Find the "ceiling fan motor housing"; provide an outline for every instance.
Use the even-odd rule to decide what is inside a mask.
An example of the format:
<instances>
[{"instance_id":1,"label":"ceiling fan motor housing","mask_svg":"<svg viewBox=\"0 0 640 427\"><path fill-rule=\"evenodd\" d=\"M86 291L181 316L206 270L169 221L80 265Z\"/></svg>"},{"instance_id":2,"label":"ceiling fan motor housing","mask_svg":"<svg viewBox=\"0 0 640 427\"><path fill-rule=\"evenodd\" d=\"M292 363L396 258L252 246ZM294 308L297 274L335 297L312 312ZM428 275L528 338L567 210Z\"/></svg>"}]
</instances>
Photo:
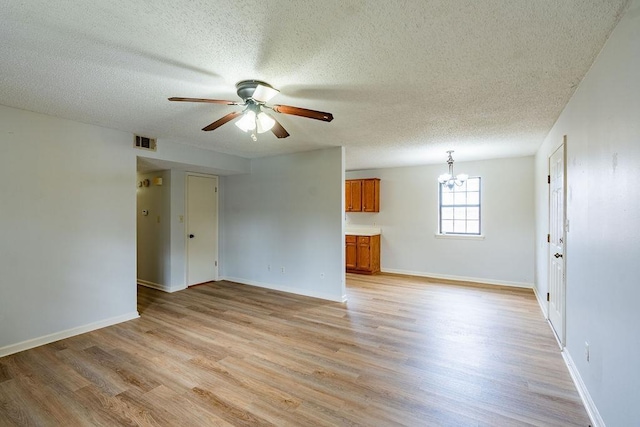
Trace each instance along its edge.
<instances>
[{"instance_id":1,"label":"ceiling fan motor housing","mask_svg":"<svg viewBox=\"0 0 640 427\"><path fill-rule=\"evenodd\" d=\"M248 99L252 98L253 95L257 86L260 85L270 88L272 88L272 86L262 81L256 80L245 80L237 83L236 85L237 91L237 95L246 102Z\"/></svg>"}]
</instances>

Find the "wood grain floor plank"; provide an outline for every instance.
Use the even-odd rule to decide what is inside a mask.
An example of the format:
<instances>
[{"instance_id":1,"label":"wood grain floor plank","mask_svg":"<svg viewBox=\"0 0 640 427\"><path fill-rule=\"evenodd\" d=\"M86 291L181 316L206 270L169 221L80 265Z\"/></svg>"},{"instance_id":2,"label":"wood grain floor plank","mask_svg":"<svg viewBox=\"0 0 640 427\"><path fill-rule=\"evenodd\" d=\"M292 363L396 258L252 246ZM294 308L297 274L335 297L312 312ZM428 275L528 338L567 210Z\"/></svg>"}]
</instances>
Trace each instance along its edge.
<instances>
[{"instance_id":1,"label":"wood grain floor plank","mask_svg":"<svg viewBox=\"0 0 640 427\"><path fill-rule=\"evenodd\" d=\"M341 304L221 281L170 294L142 287L137 291L140 318L0 359L0 426L44 425L251 426L585 426L590 423L551 333L530 290L486 286L396 275L361 276L348 274L347 283L348 303Z\"/></svg>"},{"instance_id":2,"label":"wood grain floor plank","mask_svg":"<svg viewBox=\"0 0 640 427\"><path fill-rule=\"evenodd\" d=\"M46 410L40 406L38 400L32 396L21 387L17 378L13 378L0 384L0 425L5 426L33 426L47 423L47 415Z\"/></svg>"},{"instance_id":3,"label":"wood grain floor plank","mask_svg":"<svg viewBox=\"0 0 640 427\"><path fill-rule=\"evenodd\" d=\"M161 425L170 426L180 426L185 425L204 426L230 427L234 425L224 420L213 412L188 399L186 396L192 393L190 389L183 393L178 393L164 386L160 386L144 395L143 399L150 408L161 408L170 414L168 418L163 418Z\"/></svg>"}]
</instances>

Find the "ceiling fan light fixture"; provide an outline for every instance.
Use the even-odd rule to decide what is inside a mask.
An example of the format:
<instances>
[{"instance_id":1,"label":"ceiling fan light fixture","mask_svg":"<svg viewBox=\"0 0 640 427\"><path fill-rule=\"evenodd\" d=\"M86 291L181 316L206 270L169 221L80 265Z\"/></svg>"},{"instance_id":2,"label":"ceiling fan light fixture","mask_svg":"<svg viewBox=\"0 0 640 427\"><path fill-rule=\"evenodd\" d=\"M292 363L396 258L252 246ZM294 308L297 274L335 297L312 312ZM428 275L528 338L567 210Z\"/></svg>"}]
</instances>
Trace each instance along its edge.
<instances>
[{"instance_id":1,"label":"ceiling fan light fixture","mask_svg":"<svg viewBox=\"0 0 640 427\"><path fill-rule=\"evenodd\" d=\"M254 130L256 127L256 115L254 111L249 110L244 113L241 119L234 124L243 131L246 132L250 130Z\"/></svg>"},{"instance_id":2,"label":"ceiling fan light fixture","mask_svg":"<svg viewBox=\"0 0 640 427\"><path fill-rule=\"evenodd\" d=\"M271 130L275 123L275 120L266 113L261 111L257 116L257 129L258 133L263 133Z\"/></svg>"}]
</instances>

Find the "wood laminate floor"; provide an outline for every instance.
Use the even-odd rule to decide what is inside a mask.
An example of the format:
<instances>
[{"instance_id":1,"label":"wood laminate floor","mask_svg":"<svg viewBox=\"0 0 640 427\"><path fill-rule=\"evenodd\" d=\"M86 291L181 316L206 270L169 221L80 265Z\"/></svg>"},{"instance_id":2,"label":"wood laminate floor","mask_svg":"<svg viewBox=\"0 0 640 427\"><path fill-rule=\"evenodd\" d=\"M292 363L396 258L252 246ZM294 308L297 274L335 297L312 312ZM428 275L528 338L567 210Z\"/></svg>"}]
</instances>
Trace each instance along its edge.
<instances>
[{"instance_id":1,"label":"wood laminate floor","mask_svg":"<svg viewBox=\"0 0 640 427\"><path fill-rule=\"evenodd\" d=\"M0 359L0 426L47 425L298 426L587 426L589 421L552 334L531 291L445 284L425 279L386 275L372 276L348 275L348 304L335 303L226 282L209 283L170 295L140 286L138 293L139 319L53 343Z\"/></svg>"}]
</instances>

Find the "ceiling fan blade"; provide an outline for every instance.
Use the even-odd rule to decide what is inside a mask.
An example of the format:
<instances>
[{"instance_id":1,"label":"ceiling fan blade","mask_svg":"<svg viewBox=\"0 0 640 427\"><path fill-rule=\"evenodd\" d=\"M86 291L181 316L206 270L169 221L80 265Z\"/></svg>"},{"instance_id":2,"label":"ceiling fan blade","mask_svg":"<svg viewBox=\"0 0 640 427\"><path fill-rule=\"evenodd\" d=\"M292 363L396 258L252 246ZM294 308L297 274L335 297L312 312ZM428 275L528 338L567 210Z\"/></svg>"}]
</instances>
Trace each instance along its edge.
<instances>
[{"instance_id":1,"label":"ceiling fan blade","mask_svg":"<svg viewBox=\"0 0 640 427\"><path fill-rule=\"evenodd\" d=\"M221 100L214 99L194 98L171 97L167 99L170 101L195 102L210 103L211 103L231 105L241 105L243 104L235 101Z\"/></svg>"},{"instance_id":2,"label":"ceiling fan blade","mask_svg":"<svg viewBox=\"0 0 640 427\"><path fill-rule=\"evenodd\" d=\"M323 112L296 107L283 105L274 105L272 108L274 111L285 114L295 115L308 118L329 122L333 120L333 116L331 113Z\"/></svg>"},{"instance_id":3,"label":"ceiling fan blade","mask_svg":"<svg viewBox=\"0 0 640 427\"><path fill-rule=\"evenodd\" d=\"M255 89L254 93L251 97L258 102L262 102L266 103L272 98L279 93L279 90L273 88L269 86L261 85L263 84L258 84Z\"/></svg>"},{"instance_id":4,"label":"ceiling fan blade","mask_svg":"<svg viewBox=\"0 0 640 427\"><path fill-rule=\"evenodd\" d=\"M274 119L275 123L271 129L272 133L278 138L285 138L289 136L291 136L290 135L278 121Z\"/></svg>"},{"instance_id":5,"label":"ceiling fan blade","mask_svg":"<svg viewBox=\"0 0 640 427\"><path fill-rule=\"evenodd\" d=\"M210 124L202 129L204 131L211 131L223 125L241 115L242 115L242 112L231 112L214 122Z\"/></svg>"}]
</instances>

